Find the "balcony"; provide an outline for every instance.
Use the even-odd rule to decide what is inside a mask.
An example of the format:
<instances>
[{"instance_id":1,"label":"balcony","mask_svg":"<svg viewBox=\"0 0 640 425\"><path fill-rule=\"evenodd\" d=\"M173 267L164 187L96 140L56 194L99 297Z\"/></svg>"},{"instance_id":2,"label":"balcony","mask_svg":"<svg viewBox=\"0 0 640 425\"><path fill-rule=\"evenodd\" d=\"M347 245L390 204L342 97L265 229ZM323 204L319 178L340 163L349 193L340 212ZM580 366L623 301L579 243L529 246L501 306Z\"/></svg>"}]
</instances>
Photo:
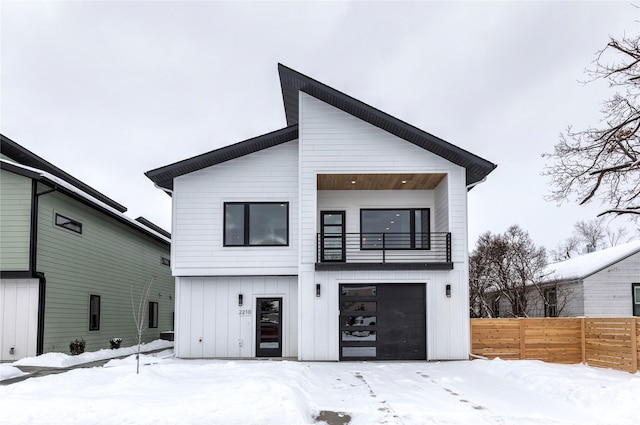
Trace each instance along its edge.
<instances>
[{"instance_id":1,"label":"balcony","mask_svg":"<svg viewBox=\"0 0 640 425\"><path fill-rule=\"evenodd\" d=\"M451 234L447 232L431 232L429 233L347 233L343 234L317 233L317 255L315 269L319 271L340 270L450 270L454 268L451 258Z\"/></svg>"}]
</instances>

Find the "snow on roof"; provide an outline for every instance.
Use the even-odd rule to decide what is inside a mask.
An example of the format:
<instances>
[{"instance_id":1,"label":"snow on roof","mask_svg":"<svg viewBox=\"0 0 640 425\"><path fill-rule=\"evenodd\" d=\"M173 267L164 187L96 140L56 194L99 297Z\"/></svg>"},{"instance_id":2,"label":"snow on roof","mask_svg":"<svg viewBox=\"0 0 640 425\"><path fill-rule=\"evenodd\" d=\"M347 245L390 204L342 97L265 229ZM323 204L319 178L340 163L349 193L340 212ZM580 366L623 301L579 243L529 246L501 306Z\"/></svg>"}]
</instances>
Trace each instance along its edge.
<instances>
[{"instance_id":1,"label":"snow on roof","mask_svg":"<svg viewBox=\"0 0 640 425\"><path fill-rule=\"evenodd\" d=\"M53 183L57 186L65 189L79 196L102 210L115 217L126 222L132 226L154 237L167 243L171 243L171 239L167 237L147 226L127 216L119 211L78 188L62 179L42 170L28 166L12 161L0 158L0 162L33 173L37 174Z\"/></svg>"},{"instance_id":2,"label":"snow on roof","mask_svg":"<svg viewBox=\"0 0 640 425\"><path fill-rule=\"evenodd\" d=\"M543 280L556 280L581 279L589 276L607 267L636 253L640 252L640 239L599 251L586 254L560 262L549 264L545 269L543 276Z\"/></svg>"}]
</instances>

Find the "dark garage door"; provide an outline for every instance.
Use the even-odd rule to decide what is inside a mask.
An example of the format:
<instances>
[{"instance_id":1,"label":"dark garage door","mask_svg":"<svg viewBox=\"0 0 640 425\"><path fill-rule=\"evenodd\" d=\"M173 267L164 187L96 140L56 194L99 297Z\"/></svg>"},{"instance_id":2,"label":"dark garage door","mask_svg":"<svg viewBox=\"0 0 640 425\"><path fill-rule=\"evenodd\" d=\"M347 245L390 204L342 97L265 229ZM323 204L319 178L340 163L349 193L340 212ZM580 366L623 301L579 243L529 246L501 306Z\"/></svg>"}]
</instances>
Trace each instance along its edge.
<instances>
[{"instance_id":1,"label":"dark garage door","mask_svg":"<svg viewBox=\"0 0 640 425\"><path fill-rule=\"evenodd\" d=\"M426 325L425 284L340 284L340 360L407 360L426 359Z\"/></svg>"}]
</instances>

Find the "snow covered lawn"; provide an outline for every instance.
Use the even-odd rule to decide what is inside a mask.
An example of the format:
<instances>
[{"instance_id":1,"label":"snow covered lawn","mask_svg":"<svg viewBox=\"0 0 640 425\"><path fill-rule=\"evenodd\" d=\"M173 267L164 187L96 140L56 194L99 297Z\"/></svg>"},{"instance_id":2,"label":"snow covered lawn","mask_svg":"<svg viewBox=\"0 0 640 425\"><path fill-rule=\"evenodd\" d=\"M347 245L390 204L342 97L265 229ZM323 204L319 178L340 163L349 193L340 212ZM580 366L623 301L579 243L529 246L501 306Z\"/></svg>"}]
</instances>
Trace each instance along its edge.
<instances>
[{"instance_id":1,"label":"snow covered lawn","mask_svg":"<svg viewBox=\"0 0 640 425\"><path fill-rule=\"evenodd\" d=\"M351 424L507 424L511 425L556 424L596 425L637 424L640 401L640 375L579 365L560 365L531 361L482 360L451 362L310 363L286 361L253 360L239 361L174 359L171 349L152 355L143 355L140 375L135 375L135 356L110 361L103 367L75 369L65 373L36 378L0 387L1 424L312 424L320 411L343 412L351 416ZM13 366L3 365L3 370Z\"/></svg>"}]
</instances>

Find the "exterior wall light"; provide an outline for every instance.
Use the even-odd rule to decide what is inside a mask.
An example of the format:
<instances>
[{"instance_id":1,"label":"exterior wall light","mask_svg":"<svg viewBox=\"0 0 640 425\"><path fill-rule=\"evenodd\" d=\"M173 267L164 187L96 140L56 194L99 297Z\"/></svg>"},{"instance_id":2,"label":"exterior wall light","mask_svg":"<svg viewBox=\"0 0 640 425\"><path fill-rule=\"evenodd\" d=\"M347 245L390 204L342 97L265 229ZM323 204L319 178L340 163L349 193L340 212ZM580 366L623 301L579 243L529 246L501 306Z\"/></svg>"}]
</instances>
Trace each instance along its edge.
<instances>
[{"instance_id":1,"label":"exterior wall light","mask_svg":"<svg viewBox=\"0 0 640 425\"><path fill-rule=\"evenodd\" d=\"M318 282L316 285L316 297L320 297L321 295L321 286Z\"/></svg>"},{"instance_id":2,"label":"exterior wall light","mask_svg":"<svg viewBox=\"0 0 640 425\"><path fill-rule=\"evenodd\" d=\"M446 295L449 299L451 296L451 284L446 284L445 290L446 294Z\"/></svg>"},{"instance_id":3,"label":"exterior wall light","mask_svg":"<svg viewBox=\"0 0 640 425\"><path fill-rule=\"evenodd\" d=\"M243 306L243 295L241 292L238 296L238 304L239 306Z\"/></svg>"}]
</instances>

